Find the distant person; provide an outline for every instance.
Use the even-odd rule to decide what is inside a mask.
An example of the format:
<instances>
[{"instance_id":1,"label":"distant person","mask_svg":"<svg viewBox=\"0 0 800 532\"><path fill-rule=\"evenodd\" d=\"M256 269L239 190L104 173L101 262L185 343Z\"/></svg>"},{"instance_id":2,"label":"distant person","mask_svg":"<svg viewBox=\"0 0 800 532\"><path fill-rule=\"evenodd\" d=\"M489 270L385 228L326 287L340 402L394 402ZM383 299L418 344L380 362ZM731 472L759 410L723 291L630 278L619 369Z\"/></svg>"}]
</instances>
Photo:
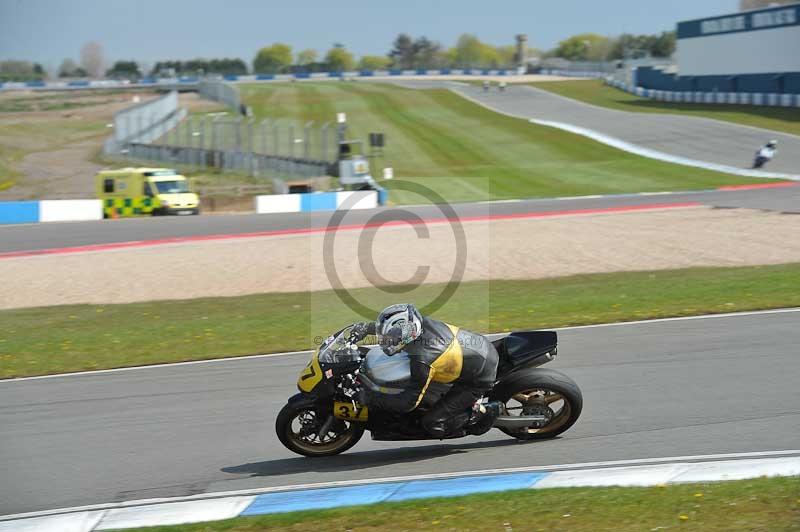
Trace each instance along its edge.
<instances>
[{"instance_id":1,"label":"distant person","mask_svg":"<svg viewBox=\"0 0 800 532\"><path fill-rule=\"evenodd\" d=\"M776 148L777 144L777 140L771 140L768 142L756 152L755 158L753 164L754 169L762 167L774 157L777 152Z\"/></svg>"},{"instance_id":2,"label":"distant person","mask_svg":"<svg viewBox=\"0 0 800 532\"><path fill-rule=\"evenodd\" d=\"M490 83L488 80L484 80L486 81L483 81L483 90L484 92L488 92L490 88Z\"/></svg>"}]
</instances>

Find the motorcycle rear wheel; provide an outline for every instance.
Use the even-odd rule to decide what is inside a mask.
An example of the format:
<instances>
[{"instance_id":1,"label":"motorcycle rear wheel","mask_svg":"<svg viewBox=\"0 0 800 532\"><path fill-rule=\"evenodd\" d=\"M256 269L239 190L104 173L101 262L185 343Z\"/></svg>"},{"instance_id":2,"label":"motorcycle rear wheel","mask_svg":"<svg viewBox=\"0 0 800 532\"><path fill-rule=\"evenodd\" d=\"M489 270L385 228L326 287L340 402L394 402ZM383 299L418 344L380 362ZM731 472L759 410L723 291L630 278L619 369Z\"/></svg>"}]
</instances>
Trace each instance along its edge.
<instances>
[{"instance_id":1,"label":"motorcycle rear wheel","mask_svg":"<svg viewBox=\"0 0 800 532\"><path fill-rule=\"evenodd\" d=\"M539 427L532 426L521 429L499 429L508 435L521 440L538 440L554 438L569 429L579 418L582 408L582 395L578 386L571 378L555 370L537 369L513 374L504 382L499 383L492 393L492 398L504 403L509 415L544 414L552 417L546 424Z\"/></svg>"},{"instance_id":2,"label":"motorcycle rear wheel","mask_svg":"<svg viewBox=\"0 0 800 532\"><path fill-rule=\"evenodd\" d=\"M356 444L363 435L364 429L362 425L342 420L335 420L328 432L321 437L315 434L304 433L304 427L313 426L319 428L325 420L316 421L317 414L313 408L309 407L296 408L289 403L282 408L277 417L275 426L277 435L282 444L288 449L300 455L311 457L320 457L337 455L347 450Z\"/></svg>"}]
</instances>

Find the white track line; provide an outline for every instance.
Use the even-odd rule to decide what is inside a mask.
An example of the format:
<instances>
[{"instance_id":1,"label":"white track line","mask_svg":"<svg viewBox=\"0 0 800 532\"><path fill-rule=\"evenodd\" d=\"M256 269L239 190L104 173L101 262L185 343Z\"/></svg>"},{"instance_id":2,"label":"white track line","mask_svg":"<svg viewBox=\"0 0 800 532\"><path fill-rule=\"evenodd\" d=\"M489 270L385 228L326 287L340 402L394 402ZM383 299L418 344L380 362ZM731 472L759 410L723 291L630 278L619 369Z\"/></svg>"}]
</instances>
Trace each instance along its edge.
<instances>
[{"instance_id":1,"label":"white track line","mask_svg":"<svg viewBox=\"0 0 800 532\"><path fill-rule=\"evenodd\" d=\"M202 360L135 366L98 370L6 379L0 379L0 385L10 383L66 377L79 376L87 376L136 370L206 364L233 361L243 361L267 358L300 355L309 356L312 350L294 351L218 358ZM546 330L558 331L651 324L676 321L686 321L706 319L720 319L800 312L800 307L766 310L748 311L690 316L662 318L643 320L629 321L550 328ZM499 337L509 334L508 332L497 332L493 333L486 333L486 336Z\"/></svg>"},{"instance_id":2,"label":"white track line","mask_svg":"<svg viewBox=\"0 0 800 532\"><path fill-rule=\"evenodd\" d=\"M291 485L199 494L180 497L146 499L48 510L0 516L0 522L10 520L88 511L105 510L168 503L213 499L225 497L257 495L268 493L348 486L355 486L367 484L442 479L469 476L478 476L526 472L542 472L563 471L593 468L608 468L624 466L704 461L736 460L754 458L765 458L800 455L800 449L789 450L682 456L579 463L478 470L363 479Z\"/></svg>"}]
</instances>

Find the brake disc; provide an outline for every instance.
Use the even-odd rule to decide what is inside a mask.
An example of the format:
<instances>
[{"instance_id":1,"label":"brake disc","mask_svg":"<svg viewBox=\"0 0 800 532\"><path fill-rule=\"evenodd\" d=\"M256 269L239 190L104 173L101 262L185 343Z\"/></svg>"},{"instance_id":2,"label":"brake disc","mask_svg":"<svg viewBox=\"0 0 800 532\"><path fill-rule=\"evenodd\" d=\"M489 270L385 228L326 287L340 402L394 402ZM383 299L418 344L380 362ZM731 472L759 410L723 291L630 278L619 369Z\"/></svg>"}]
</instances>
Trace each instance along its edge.
<instances>
[{"instance_id":1,"label":"brake disc","mask_svg":"<svg viewBox=\"0 0 800 532\"><path fill-rule=\"evenodd\" d=\"M522 410L522 416L543 416L547 419L543 422L535 422L531 424L531 428L541 428L550 423L555 415L555 413L548 404L538 403L530 403L524 406Z\"/></svg>"}]
</instances>

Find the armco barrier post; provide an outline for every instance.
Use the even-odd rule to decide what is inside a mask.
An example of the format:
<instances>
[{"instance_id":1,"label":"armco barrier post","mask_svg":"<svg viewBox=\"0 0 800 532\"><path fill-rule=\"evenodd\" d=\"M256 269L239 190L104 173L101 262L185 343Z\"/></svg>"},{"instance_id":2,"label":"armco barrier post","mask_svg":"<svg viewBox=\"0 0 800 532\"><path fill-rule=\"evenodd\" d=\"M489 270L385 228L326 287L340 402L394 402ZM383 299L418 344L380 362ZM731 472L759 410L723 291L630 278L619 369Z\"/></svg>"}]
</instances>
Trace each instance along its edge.
<instances>
[{"instance_id":1,"label":"armco barrier post","mask_svg":"<svg viewBox=\"0 0 800 532\"><path fill-rule=\"evenodd\" d=\"M273 154L278 157L280 154L279 128L277 120L274 120L272 125L273 133L272 137L273 145Z\"/></svg>"},{"instance_id":2,"label":"armco barrier post","mask_svg":"<svg viewBox=\"0 0 800 532\"><path fill-rule=\"evenodd\" d=\"M268 125L269 119L265 119L261 121L262 153L264 154L268 154Z\"/></svg>"},{"instance_id":3,"label":"armco barrier post","mask_svg":"<svg viewBox=\"0 0 800 532\"><path fill-rule=\"evenodd\" d=\"M310 157L310 151L311 145L310 147L311 139L310 132L314 122L310 121L306 123L304 130L303 143L304 144L303 149L304 159L308 160Z\"/></svg>"},{"instance_id":4,"label":"armco barrier post","mask_svg":"<svg viewBox=\"0 0 800 532\"><path fill-rule=\"evenodd\" d=\"M242 151L242 138L241 131L244 118L240 118L235 121L234 127L235 129L235 136L234 134L235 141L235 145L234 147L235 151Z\"/></svg>"},{"instance_id":5,"label":"armco barrier post","mask_svg":"<svg viewBox=\"0 0 800 532\"><path fill-rule=\"evenodd\" d=\"M325 122L321 129L321 143L320 141L321 149L321 160L328 161L328 136L329 122Z\"/></svg>"},{"instance_id":6,"label":"armco barrier post","mask_svg":"<svg viewBox=\"0 0 800 532\"><path fill-rule=\"evenodd\" d=\"M248 149L249 153L248 156L248 160L249 172L251 176L255 175L254 146L254 119L250 118L248 121Z\"/></svg>"},{"instance_id":7,"label":"armco barrier post","mask_svg":"<svg viewBox=\"0 0 800 532\"><path fill-rule=\"evenodd\" d=\"M288 130L289 151L290 163L290 173L295 174L295 134L294 125L290 123Z\"/></svg>"}]
</instances>

